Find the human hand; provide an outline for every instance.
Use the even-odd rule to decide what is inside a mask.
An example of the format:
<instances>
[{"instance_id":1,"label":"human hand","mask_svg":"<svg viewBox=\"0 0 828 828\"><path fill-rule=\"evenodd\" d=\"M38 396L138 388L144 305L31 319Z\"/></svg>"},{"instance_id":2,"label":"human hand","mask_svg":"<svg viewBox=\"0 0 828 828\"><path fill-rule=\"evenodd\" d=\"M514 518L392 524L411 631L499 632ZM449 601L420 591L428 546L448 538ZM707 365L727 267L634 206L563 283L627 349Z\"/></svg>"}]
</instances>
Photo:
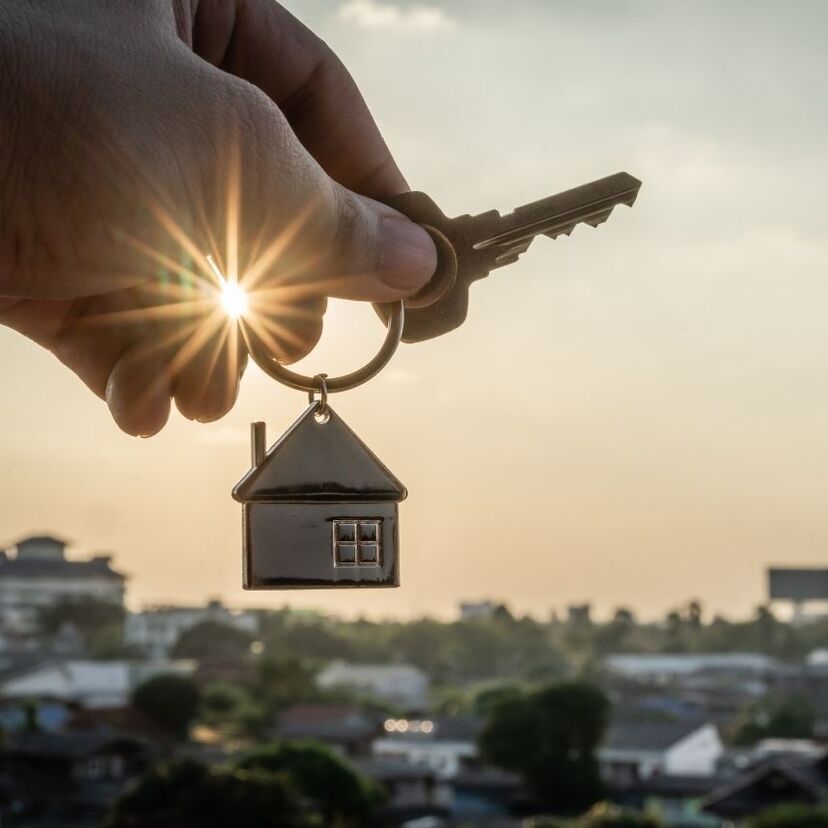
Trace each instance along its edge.
<instances>
[{"instance_id":1,"label":"human hand","mask_svg":"<svg viewBox=\"0 0 828 828\"><path fill-rule=\"evenodd\" d=\"M230 279L237 277L249 294L251 321L278 360L292 362L310 352L320 335L327 296L386 303L413 294L429 280L437 261L432 241L422 229L377 201L408 189L352 79L333 53L295 18L271 0L0 0L0 321L45 346L106 401L117 424L128 433L147 436L164 427L173 398L184 417L214 421L232 408L247 357L235 323L219 308L217 283L204 257L212 251Z\"/></svg>"}]
</instances>

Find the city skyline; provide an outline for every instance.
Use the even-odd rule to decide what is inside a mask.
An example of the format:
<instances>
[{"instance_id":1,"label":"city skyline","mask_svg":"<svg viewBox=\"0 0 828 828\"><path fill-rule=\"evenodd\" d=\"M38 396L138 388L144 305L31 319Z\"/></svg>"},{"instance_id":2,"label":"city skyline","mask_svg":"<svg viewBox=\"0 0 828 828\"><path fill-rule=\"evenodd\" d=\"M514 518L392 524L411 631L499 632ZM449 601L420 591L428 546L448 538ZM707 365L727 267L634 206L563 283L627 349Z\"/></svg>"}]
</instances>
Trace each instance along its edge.
<instances>
[{"instance_id":1,"label":"city skyline","mask_svg":"<svg viewBox=\"0 0 828 828\"><path fill-rule=\"evenodd\" d=\"M274 439L300 415L307 400L249 367L235 411L211 426L188 422L175 413L162 434L144 441L120 434L103 405L51 356L12 331L0 328L0 368L6 381L0 415L0 537L9 538L49 528L92 548L115 550L117 566L133 577L133 602L193 602L216 594L232 606L315 607L348 616L399 617L450 613L460 600L496 595L520 613L591 600L600 616L626 604L653 618L695 596L711 611L742 618L763 600L766 564L824 565L828 543L824 498L828 468L828 287L824 171L828 165L828 102L808 91L828 67L823 35L828 9L813 1L792 9L766 2L589 5L527 0L511 5L508 19L492 0L414 4L387 0L307 0L285 4L332 45L353 72L412 186L427 191L448 214L503 209L624 169L643 180L635 209L620 208L600 229L578 228L570 238L537 241L521 262L472 287L469 319L457 332L427 343L403 346L388 368L365 387L331 399L337 411L410 490L400 509L402 588L388 591L273 593L241 591L241 514L229 491L249 466L249 422L264 419ZM305 372L352 370L375 350L383 334L371 308L332 302L320 347L298 367Z\"/></svg>"}]
</instances>

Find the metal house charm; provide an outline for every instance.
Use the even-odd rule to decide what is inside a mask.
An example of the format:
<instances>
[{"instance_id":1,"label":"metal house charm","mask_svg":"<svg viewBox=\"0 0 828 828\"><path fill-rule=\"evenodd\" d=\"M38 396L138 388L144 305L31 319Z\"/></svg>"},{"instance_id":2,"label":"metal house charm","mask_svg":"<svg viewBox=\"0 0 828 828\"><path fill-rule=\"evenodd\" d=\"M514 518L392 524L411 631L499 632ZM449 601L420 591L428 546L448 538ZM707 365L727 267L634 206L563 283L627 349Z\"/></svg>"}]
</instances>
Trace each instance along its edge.
<instances>
[{"instance_id":1,"label":"metal house charm","mask_svg":"<svg viewBox=\"0 0 828 828\"><path fill-rule=\"evenodd\" d=\"M233 498L243 504L243 544L244 566L243 584L246 589L279 589L349 587L394 587L399 586L397 504L408 496L405 488L334 412L326 402L313 402L288 431L265 453L265 423L252 424L253 467L233 490Z\"/></svg>"}]
</instances>

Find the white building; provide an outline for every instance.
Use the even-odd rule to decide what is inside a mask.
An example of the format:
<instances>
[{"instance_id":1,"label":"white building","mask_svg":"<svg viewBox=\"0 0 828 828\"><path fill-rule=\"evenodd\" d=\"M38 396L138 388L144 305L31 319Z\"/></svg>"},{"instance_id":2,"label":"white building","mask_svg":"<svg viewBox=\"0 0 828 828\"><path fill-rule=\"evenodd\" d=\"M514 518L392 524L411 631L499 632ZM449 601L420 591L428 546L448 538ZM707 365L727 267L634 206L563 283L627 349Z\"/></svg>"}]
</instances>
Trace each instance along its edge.
<instances>
[{"instance_id":1,"label":"white building","mask_svg":"<svg viewBox=\"0 0 828 828\"><path fill-rule=\"evenodd\" d=\"M733 653L622 654L608 655L605 660L605 666L609 672L621 677L658 684L667 684L701 674L725 674L729 676L761 676L778 671L781 667L775 659L760 653Z\"/></svg>"},{"instance_id":2,"label":"white building","mask_svg":"<svg viewBox=\"0 0 828 828\"><path fill-rule=\"evenodd\" d=\"M461 621L466 621L487 620L491 618L500 605L490 600L484 600L476 602L462 602L459 606Z\"/></svg>"},{"instance_id":3,"label":"white building","mask_svg":"<svg viewBox=\"0 0 828 828\"><path fill-rule=\"evenodd\" d=\"M34 536L17 542L14 556L7 550L0 551L0 626L10 632L29 633L37 630L40 609L67 600L92 599L110 602L122 607L124 601L125 577L111 568L111 556L99 555L86 560L70 560L66 558L66 543L58 538L47 536Z\"/></svg>"},{"instance_id":4,"label":"white building","mask_svg":"<svg viewBox=\"0 0 828 828\"><path fill-rule=\"evenodd\" d=\"M628 785L658 775L687 776L713 776L724 749L717 728L709 723L656 720L619 719L611 726L603 745L599 748L598 755L602 776L606 782L618 786Z\"/></svg>"},{"instance_id":5,"label":"white building","mask_svg":"<svg viewBox=\"0 0 828 828\"><path fill-rule=\"evenodd\" d=\"M476 759L479 753L476 741L482 722L474 716L457 716L423 720L390 719L385 722L385 735L374 740L372 747L373 756L378 759L402 761L408 764L427 768L443 779L453 778L472 760Z\"/></svg>"},{"instance_id":6,"label":"white building","mask_svg":"<svg viewBox=\"0 0 828 828\"><path fill-rule=\"evenodd\" d=\"M127 617L125 625L125 642L140 649L149 656L155 658L162 658L167 656L183 633L201 623L210 621L223 624L255 636L259 630L258 616L252 612L233 612L219 601L215 600L202 607L161 607L149 608L137 613L130 613Z\"/></svg>"},{"instance_id":7,"label":"white building","mask_svg":"<svg viewBox=\"0 0 828 828\"><path fill-rule=\"evenodd\" d=\"M77 703L86 708L122 707L128 703L132 691L146 680L158 674L172 673L187 675L194 671L196 665L189 661L157 661L138 663L123 661L94 661L78 659L55 661L17 672L0 684L0 694L3 698L48 699Z\"/></svg>"},{"instance_id":8,"label":"white building","mask_svg":"<svg viewBox=\"0 0 828 828\"><path fill-rule=\"evenodd\" d=\"M427 675L418 668L407 664L387 665L353 664L342 662L334 662L320 672L317 677L317 686L321 689L345 688L386 701L406 711L422 711L428 706L430 685Z\"/></svg>"}]
</instances>

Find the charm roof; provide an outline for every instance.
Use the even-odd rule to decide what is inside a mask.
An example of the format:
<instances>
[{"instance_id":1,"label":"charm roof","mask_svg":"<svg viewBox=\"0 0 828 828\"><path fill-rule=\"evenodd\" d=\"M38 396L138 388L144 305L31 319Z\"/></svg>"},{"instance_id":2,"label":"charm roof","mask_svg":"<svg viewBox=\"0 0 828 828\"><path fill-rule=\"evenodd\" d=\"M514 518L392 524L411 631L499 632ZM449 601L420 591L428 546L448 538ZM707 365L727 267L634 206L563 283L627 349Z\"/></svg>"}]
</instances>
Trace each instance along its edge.
<instances>
[{"instance_id":1,"label":"charm roof","mask_svg":"<svg viewBox=\"0 0 828 828\"><path fill-rule=\"evenodd\" d=\"M326 501L347 500L399 501L405 499L407 491L401 483L328 405L329 420L322 424L314 416L317 406L314 402L270 449L261 463L251 469L233 490L233 498L240 502L260 502L310 500Z\"/></svg>"}]
</instances>

